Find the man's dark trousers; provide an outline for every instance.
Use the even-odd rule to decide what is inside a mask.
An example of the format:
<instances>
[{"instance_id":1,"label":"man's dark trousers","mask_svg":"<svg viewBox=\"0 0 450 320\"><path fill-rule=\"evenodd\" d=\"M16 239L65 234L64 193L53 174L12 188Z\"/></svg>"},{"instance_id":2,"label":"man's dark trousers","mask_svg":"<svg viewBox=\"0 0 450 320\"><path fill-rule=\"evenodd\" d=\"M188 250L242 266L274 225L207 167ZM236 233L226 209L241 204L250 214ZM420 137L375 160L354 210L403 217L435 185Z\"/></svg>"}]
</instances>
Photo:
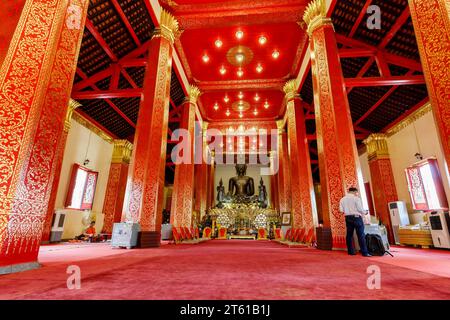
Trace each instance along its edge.
<instances>
[{"instance_id":1,"label":"man's dark trousers","mask_svg":"<svg viewBox=\"0 0 450 320\"><path fill-rule=\"evenodd\" d=\"M366 245L364 229L364 225L362 217L358 216L346 216L345 218L347 231L346 236L346 242L349 255L350 254L356 254L353 245L353 237L354 231L356 228L356 231L361 252L364 255L368 254L367 246Z\"/></svg>"}]
</instances>

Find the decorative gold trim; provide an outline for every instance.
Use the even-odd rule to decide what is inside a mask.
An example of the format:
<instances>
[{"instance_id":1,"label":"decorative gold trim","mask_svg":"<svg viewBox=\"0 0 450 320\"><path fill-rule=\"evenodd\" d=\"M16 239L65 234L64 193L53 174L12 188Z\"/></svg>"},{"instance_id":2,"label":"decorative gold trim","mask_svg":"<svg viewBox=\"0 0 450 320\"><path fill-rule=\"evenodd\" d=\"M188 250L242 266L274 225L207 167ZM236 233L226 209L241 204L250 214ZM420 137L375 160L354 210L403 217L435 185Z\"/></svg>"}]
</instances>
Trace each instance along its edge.
<instances>
[{"instance_id":1,"label":"decorative gold trim","mask_svg":"<svg viewBox=\"0 0 450 320\"><path fill-rule=\"evenodd\" d=\"M71 120L75 109L81 106L82 106L79 102L73 99L70 99L69 101L69 105L67 111L64 126L64 130L67 134L69 132L71 125Z\"/></svg>"},{"instance_id":2,"label":"decorative gold trim","mask_svg":"<svg viewBox=\"0 0 450 320\"><path fill-rule=\"evenodd\" d=\"M325 0L313 0L307 7L304 14L303 19L307 26L308 26L307 31L308 35L311 36L314 30L321 26L326 25L332 25L331 19L326 17L327 13L327 8Z\"/></svg>"},{"instance_id":3,"label":"decorative gold trim","mask_svg":"<svg viewBox=\"0 0 450 320\"><path fill-rule=\"evenodd\" d=\"M176 38L180 37L179 25L178 21L174 18L174 16L164 9L161 9L160 24L159 28L155 28L154 35L152 35L156 37L161 36L169 41L173 44Z\"/></svg>"},{"instance_id":4,"label":"decorative gold trim","mask_svg":"<svg viewBox=\"0 0 450 320\"><path fill-rule=\"evenodd\" d=\"M191 84L189 87L189 96L188 98L190 103L195 104L197 104L198 99L201 94L202 94L198 87L194 85Z\"/></svg>"},{"instance_id":5,"label":"decorative gold trim","mask_svg":"<svg viewBox=\"0 0 450 320\"><path fill-rule=\"evenodd\" d=\"M297 90L298 87L296 79L291 80L287 81L283 88L283 90L285 93L285 97L287 101L294 99L295 97L299 97Z\"/></svg>"},{"instance_id":6,"label":"decorative gold trim","mask_svg":"<svg viewBox=\"0 0 450 320\"><path fill-rule=\"evenodd\" d=\"M114 146L112 158L112 163L124 163L129 164L130 162L132 151L133 146L129 141L125 140L113 140Z\"/></svg>"},{"instance_id":7,"label":"decorative gold trim","mask_svg":"<svg viewBox=\"0 0 450 320\"><path fill-rule=\"evenodd\" d=\"M417 120L430 112L432 112L432 106L430 102L429 102L422 107L408 116L400 122L391 128L386 132L387 136L389 137L397 133L410 125Z\"/></svg>"},{"instance_id":8,"label":"decorative gold trim","mask_svg":"<svg viewBox=\"0 0 450 320\"><path fill-rule=\"evenodd\" d=\"M374 133L370 135L369 136L369 137L362 142L367 146L368 159L370 160L384 158L389 158L389 154L387 140L387 135L382 133Z\"/></svg>"},{"instance_id":9,"label":"decorative gold trim","mask_svg":"<svg viewBox=\"0 0 450 320\"><path fill-rule=\"evenodd\" d=\"M109 135L102 130L100 129L88 120L83 117L79 114L75 112L74 112L72 116L72 120L73 119L81 125L85 127L89 130L90 130L96 134L104 140L109 143L113 143L114 139Z\"/></svg>"}]
</instances>

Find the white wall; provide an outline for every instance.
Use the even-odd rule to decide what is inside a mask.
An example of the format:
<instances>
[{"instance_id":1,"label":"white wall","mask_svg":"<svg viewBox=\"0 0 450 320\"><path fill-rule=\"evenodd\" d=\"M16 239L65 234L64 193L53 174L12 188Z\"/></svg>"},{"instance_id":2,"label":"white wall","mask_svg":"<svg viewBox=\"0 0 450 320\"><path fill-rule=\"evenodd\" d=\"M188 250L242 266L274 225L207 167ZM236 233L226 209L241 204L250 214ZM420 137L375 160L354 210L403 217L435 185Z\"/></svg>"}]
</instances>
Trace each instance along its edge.
<instances>
[{"instance_id":1,"label":"white wall","mask_svg":"<svg viewBox=\"0 0 450 320\"><path fill-rule=\"evenodd\" d=\"M215 168L214 187L214 203L216 203L217 191L217 187L221 178L222 178L226 194L228 191L228 185L229 179L237 175L234 164L227 165L225 164L217 164ZM267 194L269 201L269 207L271 203L271 195L270 176L266 175L261 175L260 169L265 166L259 165L247 165L247 171L246 175L254 179L255 189L255 194L258 194L258 188L261 176L263 179L264 184L266 187Z\"/></svg>"},{"instance_id":2,"label":"white wall","mask_svg":"<svg viewBox=\"0 0 450 320\"><path fill-rule=\"evenodd\" d=\"M82 165L86 158L91 161L86 167L92 170L99 172L92 212L96 215L96 228L97 232L101 231L103 224L103 217L102 212L109 172L113 149L113 144L109 143L96 134L72 119L71 124L71 128L68 135L62 166L55 207L56 210L63 210L67 215L62 239L70 239L80 234L86 227L83 223L83 216L85 222L89 220L89 214L76 210L68 210L64 209L64 204L70 181L70 177L73 164L77 163Z\"/></svg>"},{"instance_id":3,"label":"white wall","mask_svg":"<svg viewBox=\"0 0 450 320\"><path fill-rule=\"evenodd\" d=\"M422 154L424 158L432 157L436 157L437 159L447 198L450 204L450 180L448 175L442 149L439 142L437 129L435 123L432 112L429 112L418 119L408 126L389 137L387 141L389 150L395 183L399 200L406 202L410 216L411 223L415 224L422 221L423 215L413 212L404 169L418 161L414 156L418 151ZM370 182L370 174L366 152L360 156L360 160L364 179L365 182Z\"/></svg>"}]
</instances>

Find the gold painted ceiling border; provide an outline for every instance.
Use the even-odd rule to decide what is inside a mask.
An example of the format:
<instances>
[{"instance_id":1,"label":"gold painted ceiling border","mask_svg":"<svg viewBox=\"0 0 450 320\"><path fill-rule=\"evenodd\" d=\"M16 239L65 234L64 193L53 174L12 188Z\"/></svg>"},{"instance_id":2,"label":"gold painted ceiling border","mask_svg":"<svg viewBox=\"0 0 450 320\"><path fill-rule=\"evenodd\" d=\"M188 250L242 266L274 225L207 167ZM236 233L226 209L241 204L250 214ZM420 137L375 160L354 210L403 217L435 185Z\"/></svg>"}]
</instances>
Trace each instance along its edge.
<instances>
[{"instance_id":1,"label":"gold painted ceiling border","mask_svg":"<svg viewBox=\"0 0 450 320\"><path fill-rule=\"evenodd\" d=\"M416 111L412 113L404 119L394 126L386 131L387 136L390 137L404 129L409 126L414 122L416 121L427 114L432 111L432 107L430 101Z\"/></svg>"},{"instance_id":2,"label":"gold painted ceiling border","mask_svg":"<svg viewBox=\"0 0 450 320\"><path fill-rule=\"evenodd\" d=\"M111 144L115 143L114 142L114 139L109 135L91 122L75 111L72 116L72 119L76 121L78 123L94 133L107 142Z\"/></svg>"}]
</instances>

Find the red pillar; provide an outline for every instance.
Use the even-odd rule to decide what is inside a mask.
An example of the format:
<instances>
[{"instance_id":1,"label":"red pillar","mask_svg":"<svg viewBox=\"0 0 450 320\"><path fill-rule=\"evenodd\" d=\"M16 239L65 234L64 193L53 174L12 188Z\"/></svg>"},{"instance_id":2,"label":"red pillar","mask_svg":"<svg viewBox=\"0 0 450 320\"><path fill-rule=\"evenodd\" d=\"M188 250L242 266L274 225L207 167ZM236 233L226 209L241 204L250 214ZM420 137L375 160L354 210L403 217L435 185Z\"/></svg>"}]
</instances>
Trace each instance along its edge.
<instances>
[{"instance_id":1,"label":"red pillar","mask_svg":"<svg viewBox=\"0 0 450 320\"><path fill-rule=\"evenodd\" d=\"M417 42L427 86L435 120L438 130L442 147L447 164L447 169L449 169L450 161L450 79L449 71L450 67L450 0L409 0L409 5Z\"/></svg>"},{"instance_id":2,"label":"red pillar","mask_svg":"<svg viewBox=\"0 0 450 320\"><path fill-rule=\"evenodd\" d=\"M397 201L398 199L393 173L390 161L386 135L382 134L371 134L364 142L367 147L370 172L372 188L374 192L374 204L377 215L381 221L387 228L389 240L391 243L395 243L388 206L388 202Z\"/></svg>"},{"instance_id":3,"label":"red pillar","mask_svg":"<svg viewBox=\"0 0 450 320\"><path fill-rule=\"evenodd\" d=\"M42 236L42 242L46 243L50 241L51 224L53 220L54 212L61 171L64 154L67 138L71 125L72 114L77 107L81 106L77 101L70 99L69 105L66 116L63 133L56 149L54 163L55 161L55 175L52 184L51 190L51 194L49 199L47 212L44 224Z\"/></svg>"},{"instance_id":4,"label":"red pillar","mask_svg":"<svg viewBox=\"0 0 450 320\"><path fill-rule=\"evenodd\" d=\"M103 211L104 215L103 233L112 233L113 224L121 221L122 211L124 202L128 171L132 149L132 144L126 140L114 140L114 146L105 196Z\"/></svg>"},{"instance_id":5,"label":"red pillar","mask_svg":"<svg viewBox=\"0 0 450 320\"><path fill-rule=\"evenodd\" d=\"M127 202L124 206L125 219L129 221L140 222L141 230L147 233L152 240L152 246L159 246L162 217L162 211L164 197L163 193L165 174L165 167L168 121L173 45L175 35L178 31L178 22L166 11L162 10L161 17L161 28L157 29L151 41L148 52L148 64L144 79L144 91L139 111L134 142L133 152L129 170L129 186L127 186Z\"/></svg>"},{"instance_id":6,"label":"red pillar","mask_svg":"<svg viewBox=\"0 0 450 320\"><path fill-rule=\"evenodd\" d=\"M281 213L291 211L291 186L289 165L288 152L287 135L282 120L277 122L279 136L278 137L278 159L279 163L278 174L279 198L279 207Z\"/></svg>"},{"instance_id":7,"label":"red pillar","mask_svg":"<svg viewBox=\"0 0 450 320\"><path fill-rule=\"evenodd\" d=\"M309 149L306 133L305 118L301 99L297 93L297 86L295 80L291 80L283 87L286 94L287 119L288 131L289 155L289 160L291 176L292 202L292 208L294 227L297 228L304 227L307 231L314 228L314 216L316 213L314 206L314 188L311 169Z\"/></svg>"},{"instance_id":8,"label":"red pillar","mask_svg":"<svg viewBox=\"0 0 450 320\"><path fill-rule=\"evenodd\" d=\"M183 146L183 153L177 152L177 155L183 156L177 158L177 163L175 167L175 172L172 199L171 212L171 219L170 223L174 226L180 226L191 227L194 195L194 145L195 123L195 112L197 99L200 93L197 87L191 85L190 90L189 100L184 103L182 107L182 114L180 124L180 129L186 130L186 135L183 139L182 144L177 145L177 147ZM184 141L185 137L188 140Z\"/></svg>"},{"instance_id":9,"label":"red pillar","mask_svg":"<svg viewBox=\"0 0 450 320\"><path fill-rule=\"evenodd\" d=\"M1 165L0 184L0 273L6 273L35 267L44 224L57 164L57 148L64 136L63 128L82 37L82 33L88 5L88 0L55 1L27 0L10 43L9 49L0 70L0 109L6 119L1 123L0 138L0 161ZM2 2L1 11L5 9Z\"/></svg>"},{"instance_id":10,"label":"red pillar","mask_svg":"<svg viewBox=\"0 0 450 320\"><path fill-rule=\"evenodd\" d=\"M338 51L334 30L331 19L326 18L326 5L324 0L314 0L305 11L304 19L308 27L308 32L310 39L310 46L316 119L317 137L322 198L323 219L325 227L331 227L333 240L333 248L345 248L345 221L343 215L339 211L339 202L349 187L358 187L357 173L359 169L359 162L350 111Z\"/></svg>"}]
</instances>

